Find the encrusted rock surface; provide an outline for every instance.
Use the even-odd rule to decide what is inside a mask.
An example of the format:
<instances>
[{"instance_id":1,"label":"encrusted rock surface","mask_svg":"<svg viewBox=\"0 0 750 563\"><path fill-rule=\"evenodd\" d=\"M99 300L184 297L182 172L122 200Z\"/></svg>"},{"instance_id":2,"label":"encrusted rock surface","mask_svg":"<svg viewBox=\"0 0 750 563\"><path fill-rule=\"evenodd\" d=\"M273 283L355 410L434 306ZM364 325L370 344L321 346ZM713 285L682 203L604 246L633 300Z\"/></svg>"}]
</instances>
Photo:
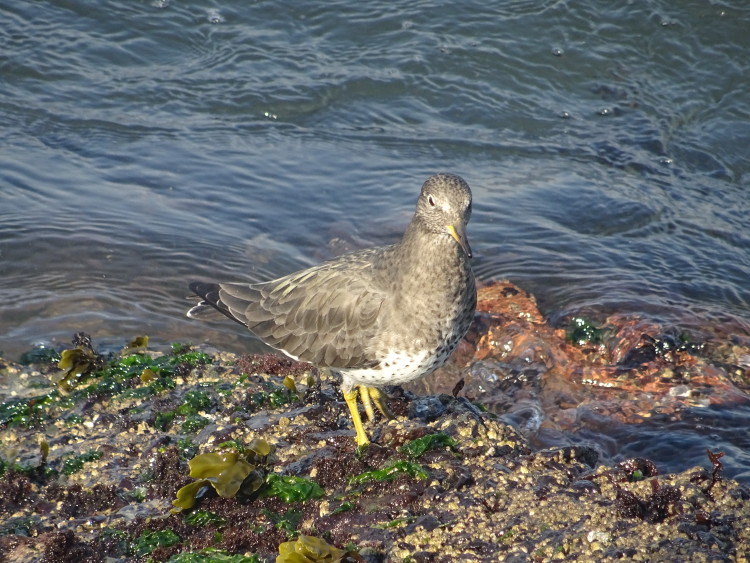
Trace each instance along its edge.
<instances>
[{"instance_id":1,"label":"encrusted rock surface","mask_svg":"<svg viewBox=\"0 0 750 563\"><path fill-rule=\"evenodd\" d=\"M138 376L87 375L63 395L51 379L57 370L53 362L22 365L0 360L0 561L179 561L180 554L193 553L200 562L240 554L274 562L280 544L305 533L349 551L348 560L381 561L746 561L750 553L750 489L721 475L721 457L711 454L703 467L687 467L679 473L659 476L650 461L636 458L615 466L599 465L596 450L582 446L542 450L532 448L520 433L456 393L417 395L396 388L389 390L391 407L399 418L369 426L375 442L363 451L356 450L346 407L334 380L307 367L271 356L197 355L175 350L168 372L152 366ZM170 513L177 489L189 483L187 461L197 453L212 451L229 441L247 445L257 437L277 446L267 472L307 478L323 487L323 497L293 502L262 495L247 499L221 498L210 489L190 512ZM551 366L571 366L565 338L530 313L487 320L486 308L473 335L442 375L451 390L462 376L470 382L472 365L500 355L487 352L494 334L514 334L517 342L505 350L504 362L511 363L513 346L531 350ZM521 335L523 322L547 335L534 342ZM412 446L430 434L441 436L424 452ZM556 393L574 400L575 387L558 385ZM590 373L605 373L604 361L589 362ZM519 290L508 285L491 298Z\"/></svg>"}]
</instances>

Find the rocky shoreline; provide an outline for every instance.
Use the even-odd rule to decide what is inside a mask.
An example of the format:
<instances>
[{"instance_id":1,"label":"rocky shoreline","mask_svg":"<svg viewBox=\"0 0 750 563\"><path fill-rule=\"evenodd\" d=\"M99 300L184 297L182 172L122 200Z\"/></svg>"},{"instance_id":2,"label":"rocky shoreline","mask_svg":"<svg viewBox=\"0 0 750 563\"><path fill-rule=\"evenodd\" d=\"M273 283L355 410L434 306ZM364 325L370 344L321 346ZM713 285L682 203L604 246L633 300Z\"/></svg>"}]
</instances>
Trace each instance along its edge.
<instances>
[{"instance_id":1,"label":"rocky shoreline","mask_svg":"<svg viewBox=\"0 0 750 563\"><path fill-rule=\"evenodd\" d=\"M643 343L642 330L626 323L603 340L586 325L575 342L547 325L528 294L504 282L482 290L476 326L453 360L431 384L444 386L425 394L390 388L390 406L399 418L369 427L375 443L358 451L337 382L307 366L273 356L241 356L174 345L171 353L154 354L141 339L118 354L101 355L80 335L61 371L58 357L30 356L26 365L0 360L0 559L11 562L50 561L290 561L746 561L750 555L750 488L722 475L721 453L708 451L704 465L661 476L648 459L631 459L616 465L599 464L596 450L583 446L543 449L533 447L519 432L476 404L478 363L498 358L500 342L512 342L502 350L504 366L541 361L545 366L547 400L560 402L556 424L565 424L567 401L577 401L575 382L560 383L563 370L585 378L619 377L621 392L633 375L613 368L631 362L657 395L665 372L726 378L723 397L742 396L745 373L717 374L717 364L741 368L745 342L722 350L722 362L711 361L688 346L665 352ZM195 506L181 510L173 505L178 490L194 482L188 462L212 451L233 471L247 462L234 496L209 482L196 484ZM633 418L644 405L634 402L612 415ZM269 444L271 449L256 455L257 444Z\"/></svg>"}]
</instances>

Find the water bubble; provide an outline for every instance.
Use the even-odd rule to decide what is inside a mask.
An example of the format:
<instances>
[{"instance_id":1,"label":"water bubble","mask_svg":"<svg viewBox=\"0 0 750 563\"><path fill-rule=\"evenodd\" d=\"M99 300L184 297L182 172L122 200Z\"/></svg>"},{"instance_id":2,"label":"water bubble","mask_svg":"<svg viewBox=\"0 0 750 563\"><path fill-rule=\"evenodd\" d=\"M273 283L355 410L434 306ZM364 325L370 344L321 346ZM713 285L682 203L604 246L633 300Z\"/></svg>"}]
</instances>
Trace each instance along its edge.
<instances>
[{"instance_id":1,"label":"water bubble","mask_svg":"<svg viewBox=\"0 0 750 563\"><path fill-rule=\"evenodd\" d=\"M207 13L207 18L210 23L215 24L220 24L225 22L225 18L220 14L218 10L214 9L210 9Z\"/></svg>"},{"instance_id":2,"label":"water bubble","mask_svg":"<svg viewBox=\"0 0 750 563\"><path fill-rule=\"evenodd\" d=\"M690 388L686 385L679 385L669 389L669 395L675 397L688 397L692 394Z\"/></svg>"},{"instance_id":3,"label":"water bubble","mask_svg":"<svg viewBox=\"0 0 750 563\"><path fill-rule=\"evenodd\" d=\"M612 539L611 533L603 531L590 531L587 536L587 540L591 543L595 541L606 545L610 543Z\"/></svg>"}]
</instances>

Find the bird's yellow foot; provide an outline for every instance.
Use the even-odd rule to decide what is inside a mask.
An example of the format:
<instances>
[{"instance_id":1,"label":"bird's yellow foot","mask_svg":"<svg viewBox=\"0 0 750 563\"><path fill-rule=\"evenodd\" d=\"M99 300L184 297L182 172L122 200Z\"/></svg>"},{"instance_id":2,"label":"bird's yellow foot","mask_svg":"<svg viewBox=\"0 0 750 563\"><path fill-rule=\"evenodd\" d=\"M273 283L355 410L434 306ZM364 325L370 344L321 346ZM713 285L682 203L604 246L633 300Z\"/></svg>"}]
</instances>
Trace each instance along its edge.
<instances>
[{"instance_id":1,"label":"bird's yellow foot","mask_svg":"<svg viewBox=\"0 0 750 563\"><path fill-rule=\"evenodd\" d=\"M365 432L358 408L357 400L358 392L357 388L342 392L350 412L355 429L356 435L356 442L358 446L364 446L369 444L369 440ZM372 409L372 405L370 405L370 409Z\"/></svg>"},{"instance_id":2,"label":"bird's yellow foot","mask_svg":"<svg viewBox=\"0 0 750 563\"><path fill-rule=\"evenodd\" d=\"M360 392L365 409L371 422L374 420L374 414L371 404L368 411L368 404L371 400L386 419L391 420L395 419L395 415L389 409L385 400L385 396L377 387L370 387L360 386ZM368 397L367 401L365 400L364 396Z\"/></svg>"},{"instance_id":3,"label":"bird's yellow foot","mask_svg":"<svg viewBox=\"0 0 750 563\"><path fill-rule=\"evenodd\" d=\"M359 385L359 391L355 388L343 393L351 415L355 429L356 435L356 441L358 446L368 445L369 440L364 428L358 409L357 399L358 393L363 405L369 421L374 423L375 415L373 405L382 413L384 417L390 420L395 418L385 402L385 396L378 388Z\"/></svg>"}]
</instances>

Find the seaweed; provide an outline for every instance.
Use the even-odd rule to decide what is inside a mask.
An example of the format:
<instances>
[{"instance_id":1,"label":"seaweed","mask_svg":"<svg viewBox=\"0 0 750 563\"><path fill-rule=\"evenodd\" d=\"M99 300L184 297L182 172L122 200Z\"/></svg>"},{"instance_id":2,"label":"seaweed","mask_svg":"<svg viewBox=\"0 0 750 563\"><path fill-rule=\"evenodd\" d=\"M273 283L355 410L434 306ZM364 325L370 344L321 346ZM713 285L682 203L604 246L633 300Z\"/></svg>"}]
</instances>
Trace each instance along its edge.
<instances>
[{"instance_id":1,"label":"seaweed","mask_svg":"<svg viewBox=\"0 0 750 563\"><path fill-rule=\"evenodd\" d=\"M568 329L566 339L570 342L579 346L583 346L589 344L600 344L603 340L603 330L597 327L590 321L581 317L575 317L571 319L569 331Z\"/></svg>"},{"instance_id":2,"label":"seaweed","mask_svg":"<svg viewBox=\"0 0 750 563\"><path fill-rule=\"evenodd\" d=\"M616 496L616 506L619 513L623 516L633 518L638 518L646 522L655 524L662 522L669 516L675 515L679 509L677 503L682 497L679 488L669 485L660 485L656 479L650 481L652 492L646 499L640 499L633 493L623 489L615 484Z\"/></svg>"},{"instance_id":3,"label":"seaweed","mask_svg":"<svg viewBox=\"0 0 750 563\"><path fill-rule=\"evenodd\" d=\"M417 459L428 450L445 447L455 449L457 442L445 433L436 433L434 434L429 434L413 440L405 444L399 448L399 452L413 460Z\"/></svg>"},{"instance_id":4,"label":"seaweed","mask_svg":"<svg viewBox=\"0 0 750 563\"><path fill-rule=\"evenodd\" d=\"M194 433L208 425L211 421L207 418L197 414L190 414L182 424L181 429L183 433Z\"/></svg>"},{"instance_id":5,"label":"seaweed","mask_svg":"<svg viewBox=\"0 0 750 563\"><path fill-rule=\"evenodd\" d=\"M267 488L264 489L263 496L272 497L276 497L287 503L300 502L315 498L319 498L324 495L324 491L317 483L305 478L293 476L273 474L269 474L266 478L266 482Z\"/></svg>"},{"instance_id":6,"label":"seaweed","mask_svg":"<svg viewBox=\"0 0 750 563\"><path fill-rule=\"evenodd\" d=\"M302 477L283 475L268 472L271 457L275 448L262 439L255 439L246 447L234 441L228 441L220 444L218 450L197 455L188 462L191 477L197 479L178 490L173 505L172 513L178 513L192 508L197 500L210 485L218 495L224 498L236 497L243 502L259 496L263 498L274 497L288 503L300 502L324 496L324 491L317 483Z\"/></svg>"},{"instance_id":7,"label":"seaweed","mask_svg":"<svg viewBox=\"0 0 750 563\"><path fill-rule=\"evenodd\" d=\"M92 450L88 452L72 458L65 459L62 465L61 472L65 475L71 475L83 469L85 463L97 460L101 458L103 454L98 451Z\"/></svg>"},{"instance_id":8,"label":"seaweed","mask_svg":"<svg viewBox=\"0 0 750 563\"><path fill-rule=\"evenodd\" d=\"M61 371L52 377L52 381L56 383L61 392L65 393L69 392L76 383L103 367L104 360L102 356L96 353L93 347L91 337L85 333L79 332L74 336L73 341L74 348L63 350L57 365Z\"/></svg>"},{"instance_id":9,"label":"seaweed","mask_svg":"<svg viewBox=\"0 0 750 563\"><path fill-rule=\"evenodd\" d=\"M248 556L239 554L231 555L225 550L210 548L205 548L197 552L185 552L174 555L167 560L167 563L261 563L261 560L255 555Z\"/></svg>"},{"instance_id":10,"label":"seaweed","mask_svg":"<svg viewBox=\"0 0 750 563\"><path fill-rule=\"evenodd\" d=\"M281 514L277 514L267 509L261 509L261 513L267 517L273 524L275 528L284 532L288 538L295 538L298 534L297 529L302 518L302 512L295 509L290 509Z\"/></svg>"},{"instance_id":11,"label":"seaweed","mask_svg":"<svg viewBox=\"0 0 750 563\"><path fill-rule=\"evenodd\" d=\"M76 424L83 421L78 413L65 416L65 412L86 401L101 400L112 397L122 400L141 399L161 394L177 388L176 377L197 366L209 363L212 358L205 353L187 349L183 346L173 348L173 354L153 357L147 353L148 336L137 337L117 354L110 354L108 358L94 350L90 336L84 333L77 333L73 339L74 347L61 352L56 366L60 369L49 377L55 387L47 393L25 398L16 398L0 403L0 425L34 428L40 427L57 418L62 418L69 424ZM203 391L189 391L185 396L185 403L177 409L176 414L188 417L209 409L214 405L214 401ZM195 418L190 420L184 428L185 432L194 432L209 423L206 419ZM174 416L162 412L156 423L157 428L164 430L170 425ZM28 361L35 361L41 357L30 353L24 358ZM54 357L49 353L44 357Z\"/></svg>"},{"instance_id":12,"label":"seaweed","mask_svg":"<svg viewBox=\"0 0 750 563\"><path fill-rule=\"evenodd\" d=\"M227 523L226 519L212 512L203 510L197 510L185 515L184 520L187 524L198 526L205 526L210 524L221 527Z\"/></svg>"},{"instance_id":13,"label":"seaweed","mask_svg":"<svg viewBox=\"0 0 750 563\"><path fill-rule=\"evenodd\" d=\"M274 448L263 440L257 439L241 451L235 448L229 443L222 444L224 447L216 451L200 454L191 459L188 463L190 474L196 480L178 490L173 505L172 513L177 513L192 508L205 487L211 486L220 497L229 498L239 495L243 498L250 498L264 485L267 465Z\"/></svg>"},{"instance_id":14,"label":"seaweed","mask_svg":"<svg viewBox=\"0 0 750 563\"><path fill-rule=\"evenodd\" d=\"M137 538L131 543L130 550L133 556L142 557L149 554L159 547L169 547L183 541L177 533L170 529L154 531L146 530Z\"/></svg>"},{"instance_id":15,"label":"seaweed","mask_svg":"<svg viewBox=\"0 0 750 563\"><path fill-rule=\"evenodd\" d=\"M713 496L712 490L716 484L722 480L723 465L719 459L726 454L723 452L714 453L709 449L707 449L707 455L712 464L711 480L708 486L704 490L704 494L713 501L717 500Z\"/></svg>"},{"instance_id":16,"label":"seaweed","mask_svg":"<svg viewBox=\"0 0 750 563\"><path fill-rule=\"evenodd\" d=\"M397 461L381 469L368 471L352 477L349 481L349 485L357 485L373 482L391 481L402 475L407 475L420 480L428 478L428 474L419 464L408 461Z\"/></svg>"},{"instance_id":17,"label":"seaweed","mask_svg":"<svg viewBox=\"0 0 750 563\"><path fill-rule=\"evenodd\" d=\"M53 348L42 345L38 345L20 355L19 363L23 365L42 364L51 364L59 362L60 358L60 354Z\"/></svg>"},{"instance_id":18,"label":"seaweed","mask_svg":"<svg viewBox=\"0 0 750 563\"><path fill-rule=\"evenodd\" d=\"M283 543L279 545L279 555L276 560L276 563L335 563L345 561L365 561L353 552L341 550L314 536L300 535L296 540Z\"/></svg>"},{"instance_id":19,"label":"seaweed","mask_svg":"<svg viewBox=\"0 0 750 563\"><path fill-rule=\"evenodd\" d=\"M16 426L27 428L34 428L42 425L47 415L50 408L55 402L57 396L53 391L52 393L19 399L13 399L0 403L0 426L6 425L11 427Z\"/></svg>"},{"instance_id":20,"label":"seaweed","mask_svg":"<svg viewBox=\"0 0 750 563\"><path fill-rule=\"evenodd\" d=\"M183 397L184 402L173 410L156 413L153 425L156 429L163 431L167 431L177 416L185 417L181 429L183 433L194 433L201 429L210 423L209 419L198 414L209 410L215 406L215 402L205 391L191 390L186 393Z\"/></svg>"}]
</instances>

